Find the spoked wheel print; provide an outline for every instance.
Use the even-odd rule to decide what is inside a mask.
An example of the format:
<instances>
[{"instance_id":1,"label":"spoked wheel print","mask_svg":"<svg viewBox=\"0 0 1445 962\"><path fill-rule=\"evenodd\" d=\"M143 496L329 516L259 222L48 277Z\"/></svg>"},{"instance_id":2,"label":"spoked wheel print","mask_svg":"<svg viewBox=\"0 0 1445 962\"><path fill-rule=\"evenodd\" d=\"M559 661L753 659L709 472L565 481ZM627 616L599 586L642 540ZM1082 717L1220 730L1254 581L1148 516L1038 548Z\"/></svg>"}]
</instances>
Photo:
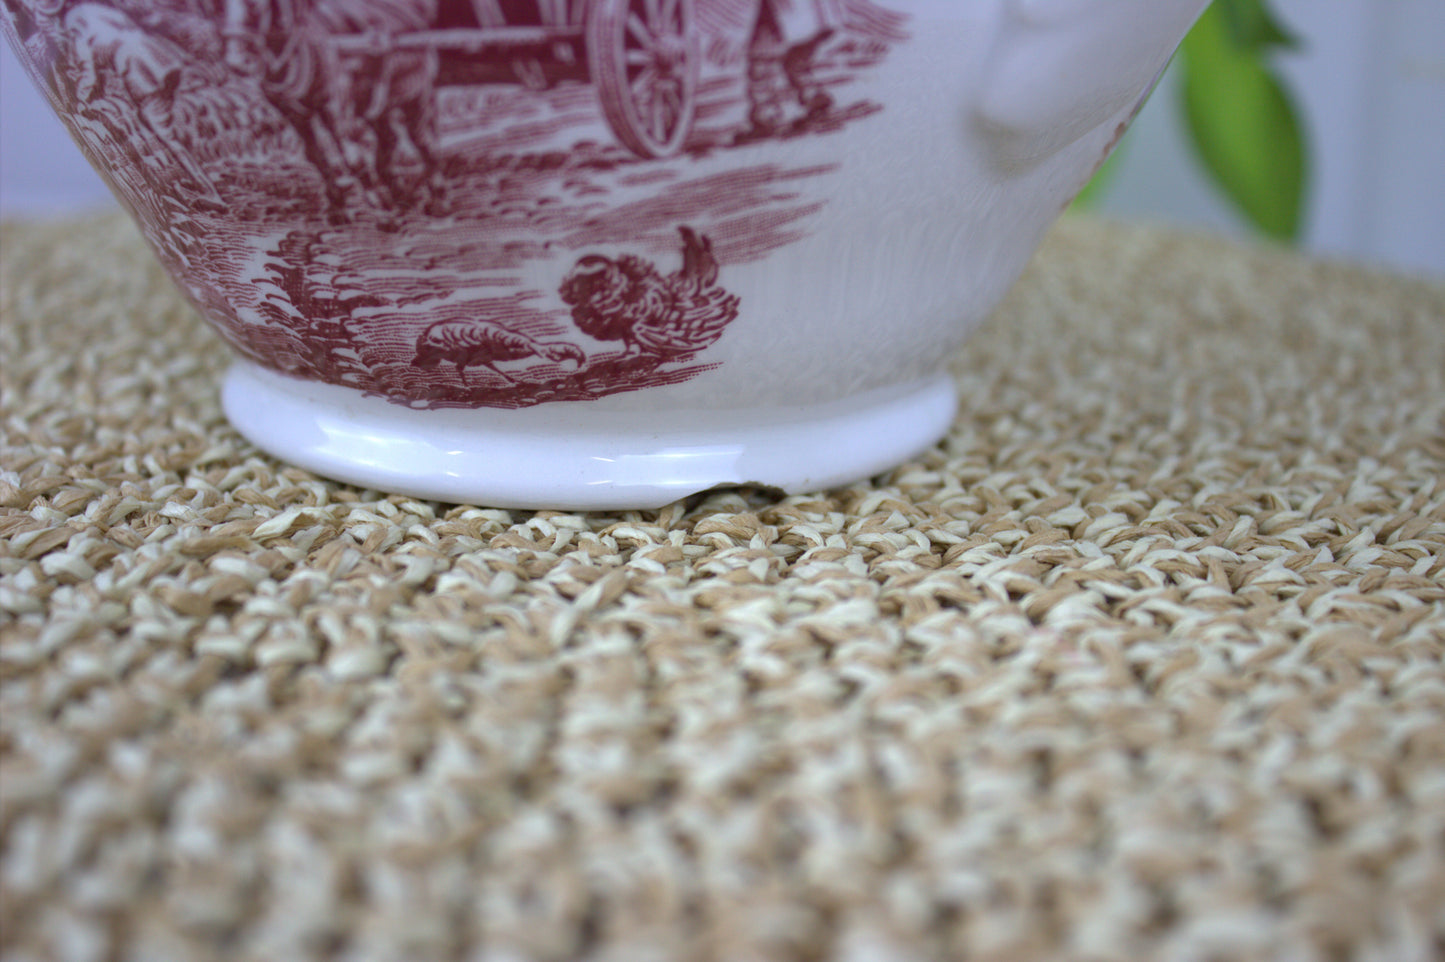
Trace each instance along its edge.
<instances>
[{"instance_id":1,"label":"spoked wheel print","mask_svg":"<svg viewBox=\"0 0 1445 962\"><path fill-rule=\"evenodd\" d=\"M693 0L593 0L588 18L586 43L592 76L607 121L622 144L641 157L656 158L673 155L682 148L692 129L698 83L699 49L694 31Z\"/></svg>"}]
</instances>

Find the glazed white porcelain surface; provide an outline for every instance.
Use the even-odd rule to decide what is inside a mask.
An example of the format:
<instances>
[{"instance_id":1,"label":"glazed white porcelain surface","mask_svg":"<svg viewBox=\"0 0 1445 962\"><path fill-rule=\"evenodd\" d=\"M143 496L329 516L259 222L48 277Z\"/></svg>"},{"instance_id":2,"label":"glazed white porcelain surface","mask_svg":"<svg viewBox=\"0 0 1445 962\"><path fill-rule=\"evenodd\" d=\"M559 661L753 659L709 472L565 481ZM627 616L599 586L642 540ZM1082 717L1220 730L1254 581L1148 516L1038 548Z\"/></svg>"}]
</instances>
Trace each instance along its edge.
<instances>
[{"instance_id":1,"label":"glazed white porcelain surface","mask_svg":"<svg viewBox=\"0 0 1445 962\"><path fill-rule=\"evenodd\" d=\"M651 507L718 484L761 483L791 492L864 478L923 450L949 427L946 364L1020 274L1043 233L1102 161L1206 0L536 0L536 9L467 0L227 0L219 11L182 0L153 4L18 0L0 13L7 36L188 297L242 357L224 389L228 416L247 437L283 458L346 481L440 499L513 507Z\"/></svg>"},{"instance_id":2,"label":"glazed white porcelain surface","mask_svg":"<svg viewBox=\"0 0 1445 962\"><path fill-rule=\"evenodd\" d=\"M742 485L797 492L822 490L881 472L931 446L952 422L957 400L952 379L944 374L916 384L874 390L858 397L776 409L763 416L752 410L667 408L633 412L621 419L582 403L518 410L413 410L334 386L292 378L240 360L230 370L221 395L229 418L246 435L263 436L280 457L325 475L342 475L362 486L423 498L507 508L572 510L654 508L712 487Z\"/></svg>"}]
</instances>

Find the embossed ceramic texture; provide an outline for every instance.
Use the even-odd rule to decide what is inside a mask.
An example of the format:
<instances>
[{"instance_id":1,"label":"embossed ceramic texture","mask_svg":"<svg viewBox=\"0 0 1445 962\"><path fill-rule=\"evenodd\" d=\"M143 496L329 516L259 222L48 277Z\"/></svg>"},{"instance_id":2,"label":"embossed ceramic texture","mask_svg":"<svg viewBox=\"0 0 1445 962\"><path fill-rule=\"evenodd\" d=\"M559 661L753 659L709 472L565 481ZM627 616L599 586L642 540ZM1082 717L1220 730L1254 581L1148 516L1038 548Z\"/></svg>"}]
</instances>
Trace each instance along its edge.
<instances>
[{"instance_id":1,"label":"embossed ceramic texture","mask_svg":"<svg viewBox=\"0 0 1445 962\"><path fill-rule=\"evenodd\" d=\"M32 74L190 300L240 356L223 393L229 417L244 434L276 454L343 480L431 497L509 506L646 507L719 484L758 483L802 491L878 472L934 442L953 416L947 361L1019 274L1043 232L1107 153L1204 0L0 0L3 28Z\"/></svg>"}]
</instances>

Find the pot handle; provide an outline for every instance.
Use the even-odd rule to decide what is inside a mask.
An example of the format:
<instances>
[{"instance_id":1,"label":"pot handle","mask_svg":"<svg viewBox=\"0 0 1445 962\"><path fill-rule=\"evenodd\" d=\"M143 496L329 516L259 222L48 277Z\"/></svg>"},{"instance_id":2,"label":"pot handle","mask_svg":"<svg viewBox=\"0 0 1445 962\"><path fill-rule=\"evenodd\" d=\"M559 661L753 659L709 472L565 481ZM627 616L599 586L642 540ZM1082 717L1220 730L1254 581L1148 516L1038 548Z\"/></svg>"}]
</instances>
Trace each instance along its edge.
<instances>
[{"instance_id":1,"label":"pot handle","mask_svg":"<svg viewBox=\"0 0 1445 962\"><path fill-rule=\"evenodd\" d=\"M975 118L995 163L1007 171L1024 172L1071 145L1087 133L1137 107L1162 72L1179 43L1210 0L1005 0L1001 22L986 67Z\"/></svg>"}]
</instances>

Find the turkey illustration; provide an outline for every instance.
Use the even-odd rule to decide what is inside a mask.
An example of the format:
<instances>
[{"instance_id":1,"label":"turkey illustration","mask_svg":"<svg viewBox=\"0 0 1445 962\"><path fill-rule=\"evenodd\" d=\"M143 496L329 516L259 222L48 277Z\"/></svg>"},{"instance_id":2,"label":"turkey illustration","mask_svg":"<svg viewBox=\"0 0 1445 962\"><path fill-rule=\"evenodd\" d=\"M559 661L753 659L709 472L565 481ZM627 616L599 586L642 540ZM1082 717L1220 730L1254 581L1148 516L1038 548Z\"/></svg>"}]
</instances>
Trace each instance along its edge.
<instances>
[{"instance_id":1,"label":"turkey illustration","mask_svg":"<svg viewBox=\"0 0 1445 962\"><path fill-rule=\"evenodd\" d=\"M495 366L499 362L536 358L557 362L570 361L580 367L587 358L580 348L570 343L541 341L491 321L463 319L437 321L427 327L417 339L414 364L423 368L450 361L456 365L459 377L465 381L465 368L479 366L486 367L508 384L515 385L516 380Z\"/></svg>"},{"instance_id":2,"label":"turkey illustration","mask_svg":"<svg viewBox=\"0 0 1445 962\"><path fill-rule=\"evenodd\" d=\"M687 226L678 227L682 242L682 267L666 277L651 263L634 255L623 255L615 259L593 254L581 258L565 278L560 289L561 298L570 306L573 320L582 332L601 341L621 341L624 345L623 357L644 354L668 360L685 358L711 346L738 315L739 298L718 285L719 270L710 239Z\"/></svg>"}]
</instances>

